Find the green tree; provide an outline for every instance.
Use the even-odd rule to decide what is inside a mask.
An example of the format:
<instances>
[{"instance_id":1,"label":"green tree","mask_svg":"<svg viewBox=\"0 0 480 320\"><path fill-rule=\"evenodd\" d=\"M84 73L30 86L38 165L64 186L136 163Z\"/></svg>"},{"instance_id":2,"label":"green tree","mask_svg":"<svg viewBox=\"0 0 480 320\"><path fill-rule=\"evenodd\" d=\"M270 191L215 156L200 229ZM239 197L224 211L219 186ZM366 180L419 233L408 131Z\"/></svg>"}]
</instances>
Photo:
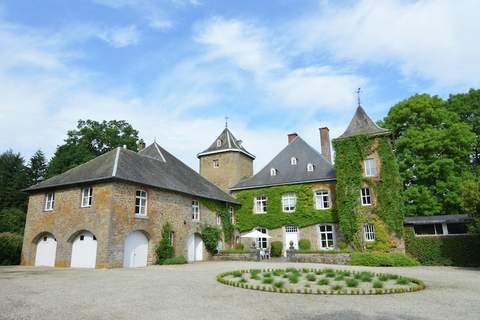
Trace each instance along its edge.
<instances>
[{"instance_id":1,"label":"green tree","mask_svg":"<svg viewBox=\"0 0 480 320\"><path fill-rule=\"evenodd\" d=\"M476 233L480 234L480 177L475 179L468 179L463 182L462 191L462 198L461 205L464 212L470 214L475 220L471 227L471 230Z\"/></svg>"},{"instance_id":2,"label":"green tree","mask_svg":"<svg viewBox=\"0 0 480 320\"><path fill-rule=\"evenodd\" d=\"M167 259L173 258L174 256L174 249L172 245L171 244L171 227L169 223L167 223L163 226L162 233L162 237L157 247L156 248L156 256L157 258L156 263L159 264L163 264L163 262Z\"/></svg>"},{"instance_id":3,"label":"green tree","mask_svg":"<svg viewBox=\"0 0 480 320\"><path fill-rule=\"evenodd\" d=\"M472 89L467 93L450 95L447 101L447 108L451 111L456 113L464 123L471 125L472 129L476 136L476 141L473 145L471 156L473 171L476 176L480 176L480 89L476 90Z\"/></svg>"},{"instance_id":4,"label":"green tree","mask_svg":"<svg viewBox=\"0 0 480 320\"><path fill-rule=\"evenodd\" d=\"M38 150L31 158L29 163L30 173L30 177L32 184L36 184L42 181L45 177L47 166L47 162L44 153L40 150Z\"/></svg>"},{"instance_id":5,"label":"green tree","mask_svg":"<svg viewBox=\"0 0 480 320\"><path fill-rule=\"evenodd\" d=\"M64 144L58 147L47 168L47 178L64 172L72 168L88 161L119 146L125 146L131 150L137 151L137 143L141 141L138 136L138 131L125 121L118 121L116 120L99 122L91 120L78 120L77 129L68 131Z\"/></svg>"},{"instance_id":6,"label":"green tree","mask_svg":"<svg viewBox=\"0 0 480 320\"><path fill-rule=\"evenodd\" d=\"M24 160L19 153L15 153L11 150L9 150L0 155L0 211L6 208L17 208L25 212L27 205L27 194L21 191L23 189L30 185L29 169L24 165Z\"/></svg>"},{"instance_id":7,"label":"green tree","mask_svg":"<svg viewBox=\"0 0 480 320\"><path fill-rule=\"evenodd\" d=\"M22 210L15 208L6 208L0 211L0 233L5 232L9 232L14 233L23 234L25 222L26 215Z\"/></svg>"},{"instance_id":8,"label":"green tree","mask_svg":"<svg viewBox=\"0 0 480 320\"><path fill-rule=\"evenodd\" d=\"M423 215L450 214L462 212L461 203L462 182L470 176L471 171L470 156L475 137L470 125L460 121L457 114L448 110L445 101L438 97L423 94L413 96L393 106L382 123L384 127L391 129L395 139L395 151L405 188L406 215Z\"/></svg>"}]
</instances>

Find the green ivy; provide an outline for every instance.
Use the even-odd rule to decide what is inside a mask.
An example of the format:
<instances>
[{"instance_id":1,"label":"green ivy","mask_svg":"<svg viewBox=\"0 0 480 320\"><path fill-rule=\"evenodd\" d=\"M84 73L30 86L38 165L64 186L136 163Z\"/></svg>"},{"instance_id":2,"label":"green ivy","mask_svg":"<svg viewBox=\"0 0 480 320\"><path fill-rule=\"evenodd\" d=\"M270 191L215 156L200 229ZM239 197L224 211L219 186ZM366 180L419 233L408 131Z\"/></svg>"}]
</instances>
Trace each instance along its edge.
<instances>
[{"instance_id":1,"label":"green ivy","mask_svg":"<svg viewBox=\"0 0 480 320\"><path fill-rule=\"evenodd\" d=\"M214 253L217 247L217 245L220 239L221 232L222 231L217 228L209 225L204 225L203 227L202 225L201 237L204 243L206 248L209 252Z\"/></svg>"},{"instance_id":2,"label":"green ivy","mask_svg":"<svg viewBox=\"0 0 480 320\"><path fill-rule=\"evenodd\" d=\"M201 205L216 213L220 214L222 224L222 228L224 236L224 241L229 241L232 239L235 227L231 222L228 207L229 206L225 203L208 199L201 199L200 201Z\"/></svg>"},{"instance_id":3,"label":"green ivy","mask_svg":"<svg viewBox=\"0 0 480 320\"><path fill-rule=\"evenodd\" d=\"M296 184L244 190L236 192L235 196L242 205L237 211L237 217L236 226L242 232L250 230L256 227L263 227L269 229L275 229L290 224L296 225L299 227L304 227L315 224L322 223L333 223L337 221L336 211L334 209L320 210L315 209L314 204L314 196L311 184ZM281 199L283 193L292 192L296 193L297 200L295 212L289 213L283 212ZM267 197L267 214L255 214L253 210L255 196L264 195Z\"/></svg>"},{"instance_id":4,"label":"green ivy","mask_svg":"<svg viewBox=\"0 0 480 320\"><path fill-rule=\"evenodd\" d=\"M367 213L371 212L378 216L384 224L400 238L403 233L403 207L401 195L402 186L398 168L388 137L377 137L373 138L363 135L333 141L336 154L335 164L337 181L337 204L340 228L346 239L353 247L360 248L361 224L369 221ZM380 181L363 177L362 163L373 151L377 151L381 164ZM376 208L362 207L359 200L360 190L364 181L370 186L376 197ZM385 250L389 240L384 238L384 244L377 244Z\"/></svg>"}]
</instances>

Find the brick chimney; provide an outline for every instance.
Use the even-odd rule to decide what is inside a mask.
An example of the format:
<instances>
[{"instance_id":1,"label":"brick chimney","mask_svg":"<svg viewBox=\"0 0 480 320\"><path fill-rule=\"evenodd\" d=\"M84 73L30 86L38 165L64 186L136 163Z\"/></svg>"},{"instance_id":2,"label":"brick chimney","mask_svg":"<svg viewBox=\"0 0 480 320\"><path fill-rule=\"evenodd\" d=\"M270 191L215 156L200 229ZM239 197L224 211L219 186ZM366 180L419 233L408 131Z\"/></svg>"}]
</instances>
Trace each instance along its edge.
<instances>
[{"instance_id":1,"label":"brick chimney","mask_svg":"<svg viewBox=\"0 0 480 320\"><path fill-rule=\"evenodd\" d=\"M292 133L288 134L288 144L289 144L299 135L296 133Z\"/></svg>"},{"instance_id":2,"label":"brick chimney","mask_svg":"<svg viewBox=\"0 0 480 320\"><path fill-rule=\"evenodd\" d=\"M319 129L320 131L321 155L322 154L330 163L332 162L331 153L330 140L329 135L329 131L328 127L323 127Z\"/></svg>"},{"instance_id":3,"label":"brick chimney","mask_svg":"<svg viewBox=\"0 0 480 320\"><path fill-rule=\"evenodd\" d=\"M145 146L145 142L143 142L143 140L139 142L138 145L138 151L140 151L144 149L145 149L146 145Z\"/></svg>"}]
</instances>

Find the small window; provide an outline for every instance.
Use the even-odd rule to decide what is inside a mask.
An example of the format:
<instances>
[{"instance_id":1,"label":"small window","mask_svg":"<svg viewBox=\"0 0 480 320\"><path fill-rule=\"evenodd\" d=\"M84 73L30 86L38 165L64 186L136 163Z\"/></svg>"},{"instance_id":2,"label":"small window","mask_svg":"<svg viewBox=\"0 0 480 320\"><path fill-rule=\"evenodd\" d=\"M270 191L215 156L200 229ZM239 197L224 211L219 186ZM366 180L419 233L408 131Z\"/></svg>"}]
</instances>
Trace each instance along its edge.
<instances>
[{"instance_id":1,"label":"small window","mask_svg":"<svg viewBox=\"0 0 480 320\"><path fill-rule=\"evenodd\" d=\"M332 225L321 225L319 226L320 234L320 248L325 250L329 250L334 249L335 244L334 241L334 229Z\"/></svg>"},{"instance_id":2,"label":"small window","mask_svg":"<svg viewBox=\"0 0 480 320\"><path fill-rule=\"evenodd\" d=\"M44 236L43 239L43 241L47 241L47 236Z\"/></svg>"},{"instance_id":3,"label":"small window","mask_svg":"<svg viewBox=\"0 0 480 320\"><path fill-rule=\"evenodd\" d=\"M256 196L254 202L255 200L254 207L255 213L266 213L267 211L267 197L263 195L261 196Z\"/></svg>"},{"instance_id":4,"label":"small window","mask_svg":"<svg viewBox=\"0 0 480 320\"><path fill-rule=\"evenodd\" d=\"M52 211L54 207L55 197L55 193L53 192L48 192L50 193L46 193L45 198L45 203L44 210L47 211Z\"/></svg>"},{"instance_id":5,"label":"small window","mask_svg":"<svg viewBox=\"0 0 480 320\"><path fill-rule=\"evenodd\" d=\"M257 247L261 249L267 249L268 247L268 239L263 237L261 238L257 238ZM256 228L256 230L265 234L268 234L266 228Z\"/></svg>"},{"instance_id":6,"label":"small window","mask_svg":"<svg viewBox=\"0 0 480 320\"><path fill-rule=\"evenodd\" d=\"M277 170L275 168L271 168L270 171L271 176L276 176L277 174Z\"/></svg>"},{"instance_id":7,"label":"small window","mask_svg":"<svg viewBox=\"0 0 480 320\"><path fill-rule=\"evenodd\" d=\"M169 238L170 244L173 248L175 245L175 233L174 231L170 231Z\"/></svg>"},{"instance_id":8,"label":"small window","mask_svg":"<svg viewBox=\"0 0 480 320\"><path fill-rule=\"evenodd\" d=\"M293 157L291 159L291 165L297 165L297 158Z\"/></svg>"},{"instance_id":9,"label":"small window","mask_svg":"<svg viewBox=\"0 0 480 320\"><path fill-rule=\"evenodd\" d=\"M219 160L218 159L214 159L213 162L213 168L219 168L220 164L219 166Z\"/></svg>"},{"instance_id":10,"label":"small window","mask_svg":"<svg viewBox=\"0 0 480 320\"><path fill-rule=\"evenodd\" d=\"M147 216L147 192L143 190L138 190L136 191L135 210L135 214L139 216Z\"/></svg>"},{"instance_id":11,"label":"small window","mask_svg":"<svg viewBox=\"0 0 480 320\"><path fill-rule=\"evenodd\" d=\"M312 163L308 163L307 166L307 171L309 172L313 172L314 170L314 165Z\"/></svg>"},{"instance_id":12,"label":"small window","mask_svg":"<svg viewBox=\"0 0 480 320\"><path fill-rule=\"evenodd\" d=\"M230 206L229 209L230 222L231 224L235 224L235 210L233 206Z\"/></svg>"},{"instance_id":13,"label":"small window","mask_svg":"<svg viewBox=\"0 0 480 320\"><path fill-rule=\"evenodd\" d=\"M80 237L80 241L84 241L84 235L81 235Z\"/></svg>"},{"instance_id":14,"label":"small window","mask_svg":"<svg viewBox=\"0 0 480 320\"><path fill-rule=\"evenodd\" d=\"M81 192L81 206L82 208L91 207L92 203L92 191L93 191L91 187L86 187L88 188L83 188Z\"/></svg>"},{"instance_id":15,"label":"small window","mask_svg":"<svg viewBox=\"0 0 480 320\"><path fill-rule=\"evenodd\" d=\"M414 225L414 231L416 235L443 235L443 231L442 224L438 223L434 224L422 224Z\"/></svg>"},{"instance_id":16,"label":"small window","mask_svg":"<svg viewBox=\"0 0 480 320\"><path fill-rule=\"evenodd\" d=\"M216 215L216 223L217 225L221 225L221 216L218 212Z\"/></svg>"},{"instance_id":17,"label":"small window","mask_svg":"<svg viewBox=\"0 0 480 320\"><path fill-rule=\"evenodd\" d=\"M297 233L298 231L298 227L295 225L286 225L285 228L285 232L288 233Z\"/></svg>"},{"instance_id":18,"label":"small window","mask_svg":"<svg viewBox=\"0 0 480 320\"><path fill-rule=\"evenodd\" d=\"M195 221L200 221L200 209L199 202L195 200L193 200L192 203L192 220Z\"/></svg>"},{"instance_id":19,"label":"small window","mask_svg":"<svg viewBox=\"0 0 480 320\"><path fill-rule=\"evenodd\" d=\"M217 147L221 147L222 144L222 140L218 139L216 143Z\"/></svg>"},{"instance_id":20,"label":"small window","mask_svg":"<svg viewBox=\"0 0 480 320\"><path fill-rule=\"evenodd\" d=\"M375 230L374 225L370 224L364 224L364 237L365 241L374 241L375 239Z\"/></svg>"},{"instance_id":21,"label":"small window","mask_svg":"<svg viewBox=\"0 0 480 320\"><path fill-rule=\"evenodd\" d=\"M363 206L370 206L372 202L371 203L371 198L370 189L367 187L361 189L361 202Z\"/></svg>"},{"instance_id":22,"label":"small window","mask_svg":"<svg viewBox=\"0 0 480 320\"><path fill-rule=\"evenodd\" d=\"M296 194L294 193L286 193L282 195L282 202L283 212L294 212L296 208Z\"/></svg>"},{"instance_id":23,"label":"small window","mask_svg":"<svg viewBox=\"0 0 480 320\"><path fill-rule=\"evenodd\" d=\"M329 191L327 190L317 190L319 191L315 191L315 197L316 209L326 209L330 208L330 200Z\"/></svg>"},{"instance_id":24,"label":"small window","mask_svg":"<svg viewBox=\"0 0 480 320\"><path fill-rule=\"evenodd\" d=\"M367 159L364 161L365 175L367 177L373 177L377 176L377 172L376 165L374 159Z\"/></svg>"},{"instance_id":25,"label":"small window","mask_svg":"<svg viewBox=\"0 0 480 320\"><path fill-rule=\"evenodd\" d=\"M468 230L466 224L462 223L448 223L447 226L448 234L464 234L468 233Z\"/></svg>"}]
</instances>

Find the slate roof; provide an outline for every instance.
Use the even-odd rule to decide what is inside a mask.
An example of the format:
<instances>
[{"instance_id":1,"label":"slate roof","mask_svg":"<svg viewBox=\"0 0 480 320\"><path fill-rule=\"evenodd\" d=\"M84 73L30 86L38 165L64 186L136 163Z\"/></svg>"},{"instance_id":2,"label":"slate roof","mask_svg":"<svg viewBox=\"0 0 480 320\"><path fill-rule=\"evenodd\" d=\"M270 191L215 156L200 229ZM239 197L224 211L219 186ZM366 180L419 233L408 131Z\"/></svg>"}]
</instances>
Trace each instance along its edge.
<instances>
[{"instance_id":1,"label":"slate roof","mask_svg":"<svg viewBox=\"0 0 480 320\"><path fill-rule=\"evenodd\" d=\"M117 148L77 167L32 186L24 191L30 192L70 185L75 185L110 180L121 180L178 192L199 197L223 201L231 203L238 203L238 201L207 180L156 143L153 143L138 153L124 148Z\"/></svg>"},{"instance_id":2,"label":"slate roof","mask_svg":"<svg viewBox=\"0 0 480 320\"><path fill-rule=\"evenodd\" d=\"M358 106L354 116L345 132L336 139L346 138L359 135L382 135L387 134L391 131L380 127L370 118L362 107Z\"/></svg>"},{"instance_id":3,"label":"slate roof","mask_svg":"<svg viewBox=\"0 0 480 320\"><path fill-rule=\"evenodd\" d=\"M219 153L226 152L239 152L244 154L252 159L255 159L255 156L247 151L242 145L242 141L236 139L228 128L225 128L222 132L208 148L197 155L199 157L206 155ZM220 145L217 145L217 141L221 141Z\"/></svg>"},{"instance_id":4,"label":"slate roof","mask_svg":"<svg viewBox=\"0 0 480 320\"><path fill-rule=\"evenodd\" d=\"M468 223L473 222L473 218L467 214L457 214L455 215L446 215L428 216L424 216L406 217L404 221L405 224L421 224L444 223Z\"/></svg>"},{"instance_id":5,"label":"slate roof","mask_svg":"<svg viewBox=\"0 0 480 320\"><path fill-rule=\"evenodd\" d=\"M261 187L279 185L321 181L327 181L336 179L334 168L331 163L324 158L319 152L304 141L301 137L298 136L290 143L278 154L261 170L253 176L242 181L230 189L233 190L238 190ZM308 172L306 168L308 163L312 163L314 166L314 172ZM271 176L270 172L271 168L277 169L277 175ZM297 158L297 165L291 165L291 157Z\"/></svg>"}]
</instances>

